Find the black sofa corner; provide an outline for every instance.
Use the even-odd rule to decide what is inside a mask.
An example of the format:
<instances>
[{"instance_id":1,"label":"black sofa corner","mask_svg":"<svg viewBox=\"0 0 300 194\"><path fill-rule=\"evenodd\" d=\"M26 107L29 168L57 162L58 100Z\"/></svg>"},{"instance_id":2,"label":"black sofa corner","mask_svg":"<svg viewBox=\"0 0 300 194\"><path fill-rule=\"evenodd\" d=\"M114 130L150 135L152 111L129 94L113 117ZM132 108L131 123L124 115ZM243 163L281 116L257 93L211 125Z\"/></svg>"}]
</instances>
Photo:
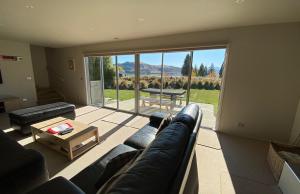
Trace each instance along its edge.
<instances>
[{"instance_id":1,"label":"black sofa corner","mask_svg":"<svg viewBox=\"0 0 300 194\"><path fill-rule=\"evenodd\" d=\"M196 164L195 151L195 146L202 118L202 113L198 105L194 104L190 104L181 110L172 121L170 124L157 134L157 130L152 130L149 126L154 127L150 123L130 137L124 143L117 146L69 180L72 184L66 183L66 186L74 187L74 194L81 193L94 194L100 191L94 186L106 166L101 165L106 164L109 159L123 153L138 149L142 151L138 157L131 163L128 168L125 164L126 170L117 173L117 177L109 180L114 182L110 186L106 187L106 181L99 189L108 189L102 193L109 194L161 194L198 193L198 185ZM58 185L52 179L52 183L44 184L31 192L35 194L45 194L52 193L42 189L44 187L56 188L55 193L61 193ZM43 192L37 192L40 188Z\"/></svg>"},{"instance_id":2,"label":"black sofa corner","mask_svg":"<svg viewBox=\"0 0 300 194\"><path fill-rule=\"evenodd\" d=\"M1 156L0 165L0 194L19 194L24 193L34 188L47 181L49 177L44 158L39 152L30 149L26 149L11 138L0 129L0 152Z\"/></svg>"}]
</instances>

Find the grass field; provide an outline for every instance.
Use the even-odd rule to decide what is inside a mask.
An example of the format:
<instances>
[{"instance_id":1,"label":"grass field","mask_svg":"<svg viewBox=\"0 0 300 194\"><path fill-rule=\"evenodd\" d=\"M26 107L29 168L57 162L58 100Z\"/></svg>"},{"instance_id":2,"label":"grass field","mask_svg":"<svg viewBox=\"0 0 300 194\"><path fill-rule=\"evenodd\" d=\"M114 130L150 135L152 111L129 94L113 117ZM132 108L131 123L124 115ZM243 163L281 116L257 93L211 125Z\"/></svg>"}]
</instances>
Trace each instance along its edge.
<instances>
[{"instance_id":1,"label":"grass field","mask_svg":"<svg viewBox=\"0 0 300 194\"><path fill-rule=\"evenodd\" d=\"M191 89L190 92L190 102L212 104L214 107L215 112L216 112L218 107L219 95L220 91L218 90L213 90L195 89ZM134 90L119 90L119 97L121 101L126 100L128 100L134 98ZM116 99L116 90L112 89L105 89L104 94L106 99L107 98ZM149 93L141 92L141 96L149 96Z\"/></svg>"}]
</instances>

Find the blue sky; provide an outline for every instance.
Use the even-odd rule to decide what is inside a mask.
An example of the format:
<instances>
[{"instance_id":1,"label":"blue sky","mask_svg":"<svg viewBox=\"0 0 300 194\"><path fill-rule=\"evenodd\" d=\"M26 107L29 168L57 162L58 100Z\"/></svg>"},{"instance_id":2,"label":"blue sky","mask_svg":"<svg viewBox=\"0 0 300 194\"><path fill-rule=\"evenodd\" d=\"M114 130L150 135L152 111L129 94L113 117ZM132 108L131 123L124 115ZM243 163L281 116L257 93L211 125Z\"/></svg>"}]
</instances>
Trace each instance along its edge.
<instances>
[{"instance_id":1,"label":"blue sky","mask_svg":"<svg viewBox=\"0 0 300 194\"><path fill-rule=\"evenodd\" d=\"M193 62L193 66L197 65L198 68L202 62L204 65L209 66L213 63L216 68L220 68L224 60L225 56L226 49L210 49L208 50L197 50L193 52L194 57ZM182 67L185 57L189 52L169 52L164 54L164 64L178 67ZM148 53L146 54L141 54L140 56L140 60L145 63L153 65L160 65L161 63L161 53ZM128 62L126 61L133 62L134 60L134 55L119 55L118 58L118 63ZM113 62L115 61L113 56Z\"/></svg>"}]
</instances>

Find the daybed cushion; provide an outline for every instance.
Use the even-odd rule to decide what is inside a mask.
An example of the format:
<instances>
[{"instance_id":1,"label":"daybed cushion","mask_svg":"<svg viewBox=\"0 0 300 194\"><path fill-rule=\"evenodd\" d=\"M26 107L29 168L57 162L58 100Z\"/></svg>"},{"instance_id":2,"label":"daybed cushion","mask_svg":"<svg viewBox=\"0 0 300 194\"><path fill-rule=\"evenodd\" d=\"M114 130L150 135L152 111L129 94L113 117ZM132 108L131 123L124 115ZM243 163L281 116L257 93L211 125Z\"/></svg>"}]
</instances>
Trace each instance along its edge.
<instances>
[{"instance_id":1,"label":"daybed cushion","mask_svg":"<svg viewBox=\"0 0 300 194\"><path fill-rule=\"evenodd\" d=\"M64 102L56 102L58 103L54 103L45 105L31 107L14 111L13 111L9 113L10 121L21 126L35 122L45 119L53 117L67 113L72 112L74 112L75 108L75 105Z\"/></svg>"}]
</instances>

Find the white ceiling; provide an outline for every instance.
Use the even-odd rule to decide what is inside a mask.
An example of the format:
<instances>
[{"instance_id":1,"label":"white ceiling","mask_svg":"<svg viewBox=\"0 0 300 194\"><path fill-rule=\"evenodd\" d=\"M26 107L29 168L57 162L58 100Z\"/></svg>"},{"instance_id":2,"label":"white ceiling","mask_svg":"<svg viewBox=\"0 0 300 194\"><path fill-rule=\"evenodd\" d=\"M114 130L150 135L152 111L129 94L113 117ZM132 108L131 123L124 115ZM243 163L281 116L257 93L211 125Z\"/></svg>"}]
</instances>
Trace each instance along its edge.
<instances>
[{"instance_id":1,"label":"white ceiling","mask_svg":"<svg viewBox=\"0 0 300 194\"><path fill-rule=\"evenodd\" d=\"M94 43L113 41L116 36L121 40L132 39L162 35L214 29L272 23L276 23L300 21L300 0L0 0L0 38L5 38L26 41L36 44L53 47L61 47Z\"/></svg>"}]
</instances>

